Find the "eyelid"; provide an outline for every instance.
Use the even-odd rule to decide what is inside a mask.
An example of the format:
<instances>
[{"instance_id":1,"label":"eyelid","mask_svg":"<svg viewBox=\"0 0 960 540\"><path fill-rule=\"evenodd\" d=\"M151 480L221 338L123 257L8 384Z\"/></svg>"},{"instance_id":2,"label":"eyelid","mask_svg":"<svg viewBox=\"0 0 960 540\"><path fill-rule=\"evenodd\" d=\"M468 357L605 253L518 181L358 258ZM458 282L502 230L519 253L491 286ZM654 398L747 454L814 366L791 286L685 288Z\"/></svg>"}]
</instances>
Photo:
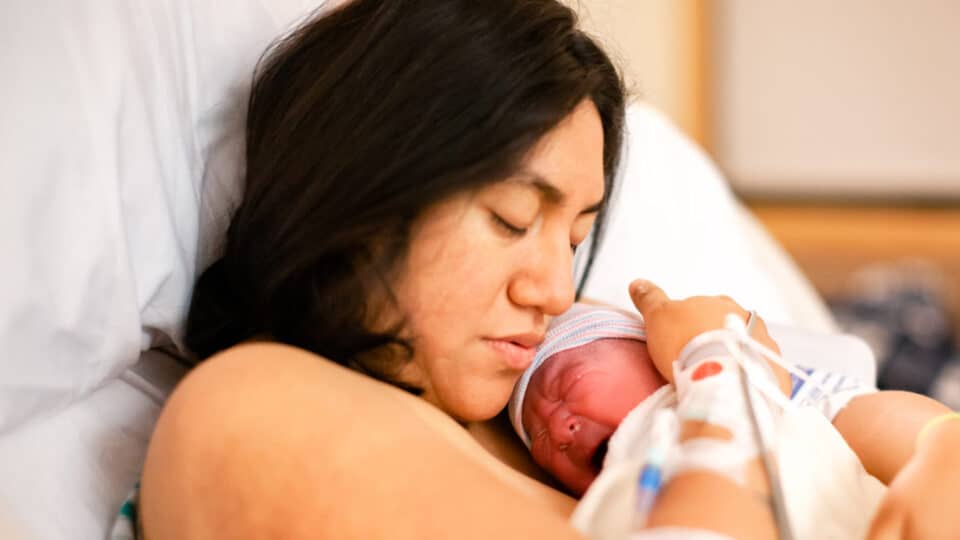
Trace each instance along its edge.
<instances>
[{"instance_id":1,"label":"eyelid","mask_svg":"<svg viewBox=\"0 0 960 540\"><path fill-rule=\"evenodd\" d=\"M596 222L596 214L589 214L585 215L578 216L578 220L582 220L585 218L590 218L590 227L586 230L586 234L584 234L575 242L571 242L571 246L574 250L585 242L589 236Z\"/></svg>"},{"instance_id":2,"label":"eyelid","mask_svg":"<svg viewBox=\"0 0 960 540\"><path fill-rule=\"evenodd\" d=\"M503 218L495 212L491 212L492 219L507 232L512 235L517 236L521 236L527 233L527 227L518 227L510 223Z\"/></svg>"},{"instance_id":3,"label":"eyelid","mask_svg":"<svg viewBox=\"0 0 960 540\"><path fill-rule=\"evenodd\" d=\"M585 238L578 241L570 243L571 250L575 253L578 248L584 243L585 239Z\"/></svg>"}]
</instances>

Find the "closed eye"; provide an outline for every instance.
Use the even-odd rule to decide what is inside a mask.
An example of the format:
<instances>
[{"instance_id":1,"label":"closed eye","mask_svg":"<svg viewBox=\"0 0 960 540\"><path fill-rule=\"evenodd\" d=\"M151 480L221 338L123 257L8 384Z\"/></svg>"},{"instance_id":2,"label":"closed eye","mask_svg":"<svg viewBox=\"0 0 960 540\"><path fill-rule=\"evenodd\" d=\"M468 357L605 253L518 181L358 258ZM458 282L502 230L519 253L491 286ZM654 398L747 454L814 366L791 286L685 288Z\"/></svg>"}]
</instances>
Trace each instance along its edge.
<instances>
[{"instance_id":1,"label":"closed eye","mask_svg":"<svg viewBox=\"0 0 960 540\"><path fill-rule=\"evenodd\" d=\"M497 225L505 232L513 236L522 236L527 233L527 228L514 226L495 213L491 213L492 218Z\"/></svg>"}]
</instances>

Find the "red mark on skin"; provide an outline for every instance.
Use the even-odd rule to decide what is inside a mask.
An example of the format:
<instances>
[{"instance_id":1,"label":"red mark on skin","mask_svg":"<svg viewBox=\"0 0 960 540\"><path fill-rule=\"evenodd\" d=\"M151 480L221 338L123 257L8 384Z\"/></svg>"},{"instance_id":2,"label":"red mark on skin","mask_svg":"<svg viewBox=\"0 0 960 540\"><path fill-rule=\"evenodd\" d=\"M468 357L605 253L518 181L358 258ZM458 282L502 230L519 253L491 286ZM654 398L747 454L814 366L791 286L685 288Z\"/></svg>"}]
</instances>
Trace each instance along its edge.
<instances>
[{"instance_id":1,"label":"red mark on skin","mask_svg":"<svg viewBox=\"0 0 960 540\"><path fill-rule=\"evenodd\" d=\"M723 367L720 363L713 361L708 361L699 365L694 372L691 377L693 381L698 381L720 373L723 371Z\"/></svg>"}]
</instances>

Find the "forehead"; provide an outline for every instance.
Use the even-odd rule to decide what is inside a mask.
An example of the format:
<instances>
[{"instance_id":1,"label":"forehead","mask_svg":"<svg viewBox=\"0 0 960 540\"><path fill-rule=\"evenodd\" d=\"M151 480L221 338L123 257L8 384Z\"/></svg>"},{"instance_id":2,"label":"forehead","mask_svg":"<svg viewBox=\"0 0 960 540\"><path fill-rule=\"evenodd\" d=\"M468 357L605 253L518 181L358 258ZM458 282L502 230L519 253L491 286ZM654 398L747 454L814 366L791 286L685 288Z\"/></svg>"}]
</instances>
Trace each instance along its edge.
<instances>
[{"instance_id":1,"label":"forehead","mask_svg":"<svg viewBox=\"0 0 960 540\"><path fill-rule=\"evenodd\" d=\"M594 390L599 390L593 385L606 386L610 385L618 386L642 375L645 371L645 364L651 362L644 343L638 340L618 338L602 338L580 346L558 352L547 359L535 375L542 381L544 392L556 399L565 399L568 393L577 390L586 380Z\"/></svg>"},{"instance_id":2,"label":"forehead","mask_svg":"<svg viewBox=\"0 0 960 540\"><path fill-rule=\"evenodd\" d=\"M592 101L585 100L566 118L552 130L545 135L524 161L523 168L546 179L566 195L593 201L601 199L604 191L603 151L604 146L602 121Z\"/></svg>"}]
</instances>

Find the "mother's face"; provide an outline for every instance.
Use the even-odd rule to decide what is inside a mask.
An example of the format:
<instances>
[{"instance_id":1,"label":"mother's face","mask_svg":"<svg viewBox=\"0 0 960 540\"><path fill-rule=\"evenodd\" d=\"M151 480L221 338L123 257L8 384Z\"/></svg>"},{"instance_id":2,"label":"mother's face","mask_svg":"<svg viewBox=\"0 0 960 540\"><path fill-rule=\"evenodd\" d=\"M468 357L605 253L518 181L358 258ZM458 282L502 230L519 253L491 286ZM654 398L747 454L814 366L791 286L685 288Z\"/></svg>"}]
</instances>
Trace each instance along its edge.
<instances>
[{"instance_id":1,"label":"mother's face","mask_svg":"<svg viewBox=\"0 0 960 540\"><path fill-rule=\"evenodd\" d=\"M425 389L424 398L464 422L492 418L504 407L519 376L533 359L535 348L541 341L550 318L570 308L575 294L572 272L573 247L582 242L591 228L604 193L602 124L593 102L585 101L565 120L541 140L515 176L474 192L455 196L427 210L414 225L405 266L394 288L407 322L405 337L413 339L414 360L405 366L399 378Z\"/></svg>"}]
</instances>

